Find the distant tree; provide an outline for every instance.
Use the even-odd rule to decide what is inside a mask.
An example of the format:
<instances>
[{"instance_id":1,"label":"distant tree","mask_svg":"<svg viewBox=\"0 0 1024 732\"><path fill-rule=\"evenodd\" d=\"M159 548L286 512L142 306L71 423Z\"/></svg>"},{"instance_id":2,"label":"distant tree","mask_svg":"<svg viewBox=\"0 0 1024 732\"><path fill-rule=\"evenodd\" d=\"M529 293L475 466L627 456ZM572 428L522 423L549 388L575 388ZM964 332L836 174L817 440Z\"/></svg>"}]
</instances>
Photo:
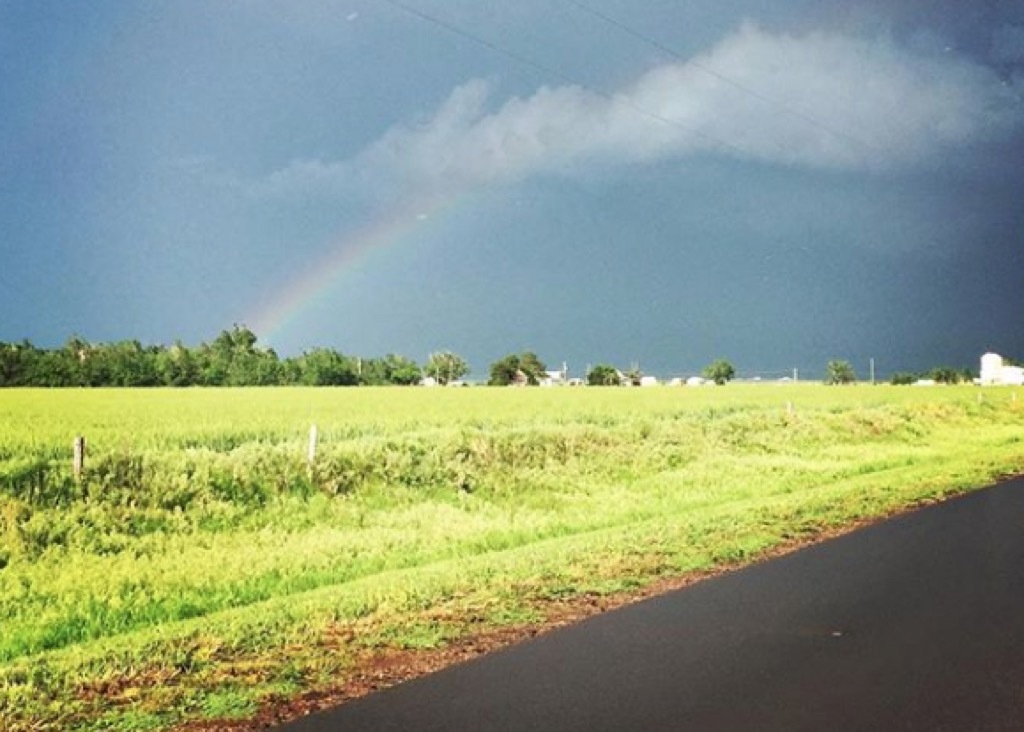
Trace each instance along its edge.
<instances>
[{"instance_id":1,"label":"distant tree","mask_svg":"<svg viewBox=\"0 0 1024 732\"><path fill-rule=\"evenodd\" d=\"M608 364L598 364L591 369L586 376L588 385L595 386L616 386L620 385L620 379L618 370L615 367Z\"/></svg>"},{"instance_id":2,"label":"distant tree","mask_svg":"<svg viewBox=\"0 0 1024 732\"><path fill-rule=\"evenodd\" d=\"M190 349L185 346L178 340L169 348L161 349L155 358L155 366L158 378L163 385L180 387L198 384L199 368L194 355Z\"/></svg>"},{"instance_id":3,"label":"distant tree","mask_svg":"<svg viewBox=\"0 0 1024 732\"><path fill-rule=\"evenodd\" d=\"M490 364L488 385L495 386L507 386L513 383L520 368L520 359L518 355L514 354L510 354Z\"/></svg>"},{"instance_id":4,"label":"distant tree","mask_svg":"<svg viewBox=\"0 0 1024 732\"><path fill-rule=\"evenodd\" d=\"M826 372L825 383L831 385L842 385L854 383L856 380L856 374L854 368L848 361L840 360L832 360L827 363Z\"/></svg>"},{"instance_id":5,"label":"distant tree","mask_svg":"<svg viewBox=\"0 0 1024 732\"><path fill-rule=\"evenodd\" d=\"M271 349L259 349L240 358L236 359L232 366L229 381L229 385L248 386L271 386L280 384L282 375L284 371L276 353Z\"/></svg>"},{"instance_id":6,"label":"distant tree","mask_svg":"<svg viewBox=\"0 0 1024 732\"><path fill-rule=\"evenodd\" d=\"M388 377L389 383L397 385L410 385L417 384L422 378L422 370L418 364L414 361L405 357L393 354L388 354L383 359L387 365Z\"/></svg>"},{"instance_id":7,"label":"distant tree","mask_svg":"<svg viewBox=\"0 0 1024 732\"><path fill-rule=\"evenodd\" d=\"M79 356L72 355L63 349L41 351L38 358L34 359L28 379L26 383L34 386L55 387L84 386L84 382Z\"/></svg>"},{"instance_id":8,"label":"distant tree","mask_svg":"<svg viewBox=\"0 0 1024 732\"><path fill-rule=\"evenodd\" d=\"M214 350L222 354L239 353L250 353L254 351L258 339L254 332L244 326L236 323L231 329L222 331L214 341L212 345Z\"/></svg>"},{"instance_id":9,"label":"distant tree","mask_svg":"<svg viewBox=\"0 0 1024 732\"><path fill-rule=\"evenodd\" d=\"M488 385L505 386L512 384L520 372L525 375L530 385L538 385L546 375L546 365L532 352L528 351L521 354L509 354L491 364Z\"/></svg>"},{"instance_id":10,"label":"distant tree","mask_svg":"<svg viewBox=\"0 0 1024 732\"><path fill-rule=\"evenodd\" d=\"M19 344L0 342L0 386L23 386L32 385L32 381L35 363L42 352L26 340Z\"/></svg>"},{"instance_id":11,"label":"distant tree","mask_svg":"<svg viewBox=\"0 0 1024 732\"><path fill-rule=\"evenodd\" d=\"M236 324L229 330L224 330L210 343L203 343L195 352L198 374L198 383L211 386L225 385L230 386L268 385L279 384L288 372L282 365L276 353L271 349L258 348L256 334L242 325Z\"/></svg>"},{"instance_id":12,"label":"distant tree","mask_svg":"<svg viewBox=\"0 0 1024 732\"><path fill-rule=\"evenodd\" d=\"M910 385L917 381L918 377L916 374L909 372L896 372L891 376L890 383L893 385Z\"/></svg>"},{"instance_id":13,"label":"distant tree","mask_svg":"<svg viewBox=\"0 0 1024 732\"><path fill-rule=\"evenodd\" d=\"M144 347L138 340L126 340L113 343L91 345L87 351L87 357L81 361L85 382L91 386L108 386L137 387L154 386L161 382L157 367L157 356L160 348Z\"/></svg>"},{"instance_id":14,"label":"distant tree","mask_svg":"<svg viewBox=\"0 0 1024 732\"><path fill-rule=\"evenodd\" d=\"M361 358L357 357L354 362L356 366L357 381L359 385L364 385L375 386L386 385L390 383L388 363L382 358Z\"/></svg>"},{"instance_id":15,"label":"distant tree","mask_svg":"<svg viewBox=\"0 0 1024 732\"><path fill-rule=\"evenodd\" d=\"M299 384L313 385L416 384L422 379L422 370L414 361L391 353L381 358L357 359L327 348L315 348L298 356L282 360L273 349L260 346L256 335L246 327L236 324L209 341L190 349L177 340L172 346L144 345L135 339L104 343L92 343L77 335L71 336L63 346L53 349L39 349L26 340L21 343L0 342L0 387L21 386L61 387L240 386ZM465 361L451 353L435 354L435 364L440 381L446 383L469 373Z\"/></svg>"},{"instance_id":16,"label":"distant tree","mask_svg":"<svg viewBox=\"0 0 1024 732\"><path fill-rule=\"evenodd\" d=\"M962 378L962 373L958 370L951 367L935 367L929 372L928 376L936 382L946 384L957 384L961 382Z\"/></svg>"},{"instance_id":17,"label":"distant tree","mask_svg":"<svg viewBox=\"0 0 1024 732\"><path fill-rule=\"evenodd\" d=\"M352 359L332 349L316 348L303 354L298 360L298 367L300 383L311 386L349 386L358 384L358 376Z\"/></svg>"},{"instance_id":18,"label":"distant tree","mask_svg":"<svg viewBox=\"0 0 1024 732\"><path fill-rule=\"evenodd\" d=\"M430 354L424 371L426 375L433 378L440 384L447 384L457 380L469 373L469 367L466 361L458 355L449 351L441 351Z\"/></svg>"},{"instance_id":19,"label":"distant tree","mask_svg":"<svg viewBox=\"0 0 1024 732\"><path fill-rule=\"evenodd\" d=\"M360 384L377 386L382 385L408 385L418 383L422 377L422 372L419 366L412 360L393 354L387 354L385 357L377 358L359 359L357 371Z\"/></svg>"},{"instance_id":20,"label":"distant tree","mask_svg":"<svg viewBox=\"0 0 1024 732\"><path fill-rule=\"evenodd\" d=\"M624 374L625 377L631 386L640 386L644 375L642 370L640 368L638 363L633 363L630 367Z\"/></svg>"},{"instance_id":21,"label":"distant tree","mask_svg":"<svg viewBox=\"0 0 1024 732\"><path fill-rule=\"evenodd\" d=\"M538 385L546 376L547 367L538 357L533 351L527 351L520 354L519 367L527 377L528 381L531 385Z\"/></svg>"},{"instance_id":22,"label":"distant tree","mask_svg":"<svg viewBox=\"0 0 1024 732\"><path fill-rule=\"evenodd\" d=\"M706 379L710 380L719 385L724 384L731 380L735 377L735 367L727 360L719 358L714 361L703 369L702 376Z\"/></svg>"}]
</instances>

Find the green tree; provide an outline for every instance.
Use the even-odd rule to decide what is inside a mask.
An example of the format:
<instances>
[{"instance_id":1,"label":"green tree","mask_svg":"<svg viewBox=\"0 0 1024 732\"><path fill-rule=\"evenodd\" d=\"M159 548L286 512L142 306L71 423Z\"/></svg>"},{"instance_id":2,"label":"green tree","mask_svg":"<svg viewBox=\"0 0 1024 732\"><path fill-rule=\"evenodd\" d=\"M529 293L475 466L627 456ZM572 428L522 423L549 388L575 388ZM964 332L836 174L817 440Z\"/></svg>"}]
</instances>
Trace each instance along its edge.
<instances>
[{"instance_id":1,"label":"green tree","mask_svg":"<svg viewBox=\"0 0 1024 732\"><path fill-rule=\"evenodd\" d=\"M440 384L445 385L459 379L469 373L469 367L466 361L458 355L450 351L440 351L430 354L429 358L424 370L427 376L434 378Z\"/></svg>"},{"instance_id":2,"label":"green tree","mask_svg":"<svg viewBox=\"0 0 1024 732\"><path fill-rule=\"evenodd\" d=\"M178 340L169 348L161 349L155 359L155 366L158 377L161 383L167 386L183 387L197 385L199 378L199 368L193 352Z\"/></svg>"},{"instance_id":3,"label":"green tree","mask_svg":"<svg viewBox=\"0 0 1024 732\"><path fill-rule=\"evenodd\" d=\"M393 354L389 354L380 358L360 359L358 372L360 384L377 386L382 385L408 385L418 383L422 377L422 372L419 366L412 360Z\"/></svg>"},{"instance_id":4,"label":"green tree","mask_svg":"<svg viewBox=\"0 0 1024 732\"><path fill-rule=\"evenodd\" d=\"M703 369L702 376L718 385L722 385L735 378L735 367L727 360L719 358L714 361Z\"/></svg>"},{"instance_id":5,"label":"green tree","mask_svg":"<svg viewBox=\"0 0 1024 732\"><path fill-rule=\"evenodd\" d=\"M91 386L108 386L137 387L154 386L160 383L156 357L160 348L144 347L138 340L126 340L113 343L99 344L90 347L82 364L86 382Z\"/></svg>"},{"instance_id":6,"label":"green tree","mask_svg":"<svg viewBox=\"0 0 1024 732\"><path fill-rule=\"evenodd\" d=\"M490 364L488 385L495 386L507 386L513 383L520 368L520 359L518 355L514 354L510 354Z\"/></svg>"},{"instance_id":7,"label":"green tree","mask_svg":"<svg viewBox=\"0 0 1024 732\"><path fill-rule=\"evenodd\" d=\"M358 384L358 377L353 360L332 349L316 348L304 353L298 360L298 369L300 382L305 385L314 386L349 386Z\"/></svg>"},{"instance_id":8,"label":"green tree","mask_svg":"<svg viewBox=\"0 0 1024 732\"><path fill-rule=\"evenodd\" d=\"M412 360L402 356L394 354L387 354L383 360L386 365L388 383L398 385L413 385L418 383L422 378L422 370L418 364Z\"/></svg>"},{"instance_id":9,"label":"green tree","mask_svg":"<svg viewBox=\"0 0 1024 732\"><path fill-rule=\"evenodd\" d=\"M831 385L842 385L854 383L857 377L853 367L848 361L840 360L830 360L826 366L826 372L825 383Z\"/></svg>"},{"instance_id":10,"label":"green tree","mask_svg":"<svg viewBox=\"0 0 1024 732\"><path fill-rule=\"evenodd\" d=\"M592 368L587 374L587 384L593 386L616 386L620 385L620 378L618 370L615 367L608 364L598 364Z\"/></svg>"},{"instance_id":11,"label":"green tree","mask_svg":"<svg viewBox=\"0 0 1024 732\"><path fill-rule=\"evenodd\" d=\"M910 372L896 372L891 376L890 383L893 385L912 385L919 377L915 374Z\"/></svg>"},{"instance_id":12,"label":"green tree","mask_svg":"<svg viewBox=\"0 0 1024 732\"><path fill-rule=\"evenodd\" d=\"M0 386L26 386L33 385L33 374L36 361L42 352L25 339L21 344L0 342Z\"/></svg>"},{"instance_id":13,"label":"green tree","mask_svg":"<svg viewBox=\"0 0 1024 732\"><path fill-rule=\"evenodd\" d=\"M520 354L519 367L527 377L529 384L534 385L538 385L546 376L547 367L538 357L533 351L527 351Z\"/></svg>"},{"instance_id":14,"label":"green tree","mask_svg":"<svg viewBox=\"0 0 1024 732\"><path fill-rule=\"evenodd\" d=\"M280 383L287 370L283 368L277 355L272 349L257 348L257 335L244 326L236 324L229 330L222 331L211 344L202 343L196 352L199 374L198 379L200 384L237 386L254 385L271 385Z\"/></svg>"},{"instance_id":15,"label":"green tree","mask_svg":"<svg viewBox=\"0 0 1024 732\"><path fill-rule=\"evenodd\" d=\"M510 354L491 364L488 385L506 386L514 382L519 372L523 373L530 385L538 385L546 376L546 365L540 360L536 354L530 351L526 351L521 354Z\"/></svg>"},{"instance_id":16,"label":"green tree","mask_svg":"<svg viewBox=\"0 0 1024 732\"><path fill-rule=\"evenodd\" d=\"M947 384L958 384L962 379L962 373L956 369L949 367L935 367L929 372L928 377L938 383Z\"/></svg>"}]
</instances>

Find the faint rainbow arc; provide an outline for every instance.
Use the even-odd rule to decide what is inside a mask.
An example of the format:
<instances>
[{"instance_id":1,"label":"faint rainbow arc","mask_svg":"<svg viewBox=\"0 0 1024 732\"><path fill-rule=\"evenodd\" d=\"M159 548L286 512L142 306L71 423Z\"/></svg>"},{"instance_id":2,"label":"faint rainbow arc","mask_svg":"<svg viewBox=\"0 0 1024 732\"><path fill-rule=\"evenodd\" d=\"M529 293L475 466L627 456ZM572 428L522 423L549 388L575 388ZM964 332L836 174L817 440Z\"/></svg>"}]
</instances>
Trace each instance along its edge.
<instances>
[{"instance_id":1,"label":"faint rainbow arc","mask_svg":"<svg viewBox=\"0 0 1024 732\"><path fill-rule=\"evenodd\" d=\"M305 309L321 296L332 290L344 276L358 268L372 252L394 246L410 238L409 235L456 201L458 196L416 196L390 209L366 226L339 238L328 251L312 265L293 278L271 298L242 320L265 342L270 343Z\"/></svg>"}]
</instances>

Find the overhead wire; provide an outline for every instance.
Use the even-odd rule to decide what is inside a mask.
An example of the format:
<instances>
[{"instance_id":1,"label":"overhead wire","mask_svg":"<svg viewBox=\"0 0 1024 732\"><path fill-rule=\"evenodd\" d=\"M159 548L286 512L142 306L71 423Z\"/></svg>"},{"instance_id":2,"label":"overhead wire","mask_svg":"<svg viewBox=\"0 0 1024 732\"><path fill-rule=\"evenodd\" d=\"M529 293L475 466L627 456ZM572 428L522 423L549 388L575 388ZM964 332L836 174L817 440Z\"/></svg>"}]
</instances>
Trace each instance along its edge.
<instances>
[{"instance_id":1,"label":"overhead wire","mask_svg":"<svg viewBox=\"0 0 1024 732\"><path fill-rule=\"evenodd\" d=\"M746 156L752 155L752 151L644 108L629 101L621 96L580 81L564 73L533 60L521 54L499 45L452 23L396 0L383 0L386 4L460 37L467 39L491 51L504 56L545 76L553 76L568 84L580 87L614 104L628 109L651 120L670 126L714 144Z\"/></svg>"},{"instance_id":2,"label":"overhead wire","mask_svg":"<svg viewBox=\"0 0 1024 732\"><path fill-rule=\"evenodd\" d=\"M796 107L768 96L749 86L735 80L715 69L693 58L686 58L668 46L649 36L579 0L561 0L566 3L608 24L622 32L649 45L665 54L690 66L768 105L772 106L817 128L833 136L864 147L870 147L869 143L849 133L839 130Z\"/></svg>"}]
</instances>

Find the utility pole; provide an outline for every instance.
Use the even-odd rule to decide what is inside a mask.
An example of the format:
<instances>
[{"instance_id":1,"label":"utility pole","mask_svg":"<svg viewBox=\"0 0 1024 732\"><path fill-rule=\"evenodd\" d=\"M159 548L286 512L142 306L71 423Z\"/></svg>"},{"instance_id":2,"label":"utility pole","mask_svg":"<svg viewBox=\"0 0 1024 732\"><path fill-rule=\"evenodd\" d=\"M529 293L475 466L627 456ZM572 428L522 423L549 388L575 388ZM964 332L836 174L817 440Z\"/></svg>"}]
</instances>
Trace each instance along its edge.
<instances>
[{"instance_id":1,"label":"utility pole","mask_svg":"<svg viewBox=\"0 0 1024 732\"><path fill-rule=\"evenodd\" d=\"M870 365L870 376L871 384L875 386L875 360L872 356L869 361Z\"/></svg>"}]
</instances>

